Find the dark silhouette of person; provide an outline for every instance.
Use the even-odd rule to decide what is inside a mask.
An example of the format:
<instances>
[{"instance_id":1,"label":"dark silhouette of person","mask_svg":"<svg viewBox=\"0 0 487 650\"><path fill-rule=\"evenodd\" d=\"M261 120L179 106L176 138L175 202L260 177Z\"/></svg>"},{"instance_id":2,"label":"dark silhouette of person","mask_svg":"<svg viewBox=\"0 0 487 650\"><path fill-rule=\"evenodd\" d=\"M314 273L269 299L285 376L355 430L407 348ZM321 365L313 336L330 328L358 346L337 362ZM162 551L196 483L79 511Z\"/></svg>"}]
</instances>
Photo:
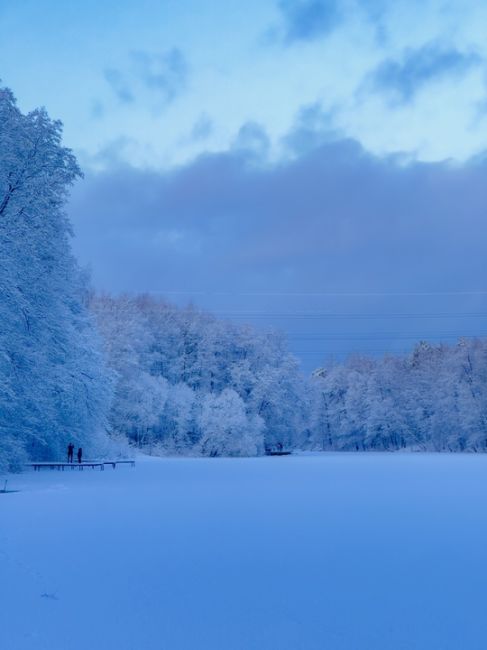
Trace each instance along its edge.
<instances>
[{"instance_id":1,"label":"dark silhouette of person","mask_svg":"<svg viewBox=\"0 0 487 650\"><path fill-rule=\"evenodd\" d=\"M78 463L81 463L82 461L82 449L81 446L78 450L77 455Z\"/></svg>"},{"instance_id":2,"label":"dark silhouette of person","mask_svg":"<svg viewBox=\"0 0 487 650\"><path fill-rule=\"evenodd\" d=\"M68 463L72 463L73 462L74 446L72 443L69 443L67 450L68 459Z\"/></svg>"}]
</instances>

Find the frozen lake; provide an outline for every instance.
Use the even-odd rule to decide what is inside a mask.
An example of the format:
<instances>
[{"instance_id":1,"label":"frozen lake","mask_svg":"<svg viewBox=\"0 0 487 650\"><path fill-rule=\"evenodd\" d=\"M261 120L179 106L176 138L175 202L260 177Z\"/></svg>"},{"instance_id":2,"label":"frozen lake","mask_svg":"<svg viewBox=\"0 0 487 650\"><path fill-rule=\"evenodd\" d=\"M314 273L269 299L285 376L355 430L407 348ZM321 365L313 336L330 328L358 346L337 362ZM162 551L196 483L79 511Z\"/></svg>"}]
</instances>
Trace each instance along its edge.
<instances>
[{"instance_id":1,"label":"frozen lake","mask_svg":"<svg viewBox=\"0 0 487 650\"><path fill-rule=\"evenodd\" d=\"M34 473L10 477L10 487L20 492L0 495L0 648L7 650L408 650L484 650L487 646L487 455L353 454L332 453L275 458L241 459L140 459L136 468Z\"/></svg>"}]
</instances>

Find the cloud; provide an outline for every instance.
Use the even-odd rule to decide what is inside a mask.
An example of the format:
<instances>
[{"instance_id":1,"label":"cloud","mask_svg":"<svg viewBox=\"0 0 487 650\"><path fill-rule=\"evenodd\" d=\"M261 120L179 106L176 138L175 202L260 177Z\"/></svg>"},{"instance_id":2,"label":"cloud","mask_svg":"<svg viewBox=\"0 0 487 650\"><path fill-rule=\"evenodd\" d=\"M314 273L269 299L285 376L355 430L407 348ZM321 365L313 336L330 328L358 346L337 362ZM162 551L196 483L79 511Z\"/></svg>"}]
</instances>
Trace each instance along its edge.
<instances>
[{"instance_id":1,"label":"cloud","mask_svg":"<svg viewBox=\"0 0 487 650\"><path fill-rule=\"evenodd\" d=\"M92 103L91 110L91 115L92 119L97 120L98 120L104 117L105 113L105 108L103 104L103 103L98 100L94 100Z\"/></svg>"},{"instance_id":2,"label":"cloud","mask_svg":"<svg viewBox=\"0 0 487 650\"><path fill-rule=\"evenodd\" d=\"M188 75L188 64L184 55L178 48L174 48L162 54L153 54L142 51L136 51L132 53L132 59L136 74L142 82L148 89L153 90L161 96L165 103L171 103L182 91L186 86Z\"/></svg>"},{"instance_id":3,"label":"cloud","mask_svg":"<svg viewBox=\"0 0 487 650\"><path fill-rule=\"evenodd\" d=\"M323 143L318 136L317 146L295 159L273 166L263 164L255 167L255 151L237 147L225 153L205 155L190 164L166 173L138 170L126 166L98 174L90 174L75 189L69 210L77 233L76 248L82 260L93 265L95 281L102 287L123 290L185 289L223 291L264 290L287 291L334 290L400 291L483 286L486 275L485 256L487 193L485 160L456 168L443 164L405 164L398 158L377 158L367 153L356 141L343 139ZM171 233L178 232L177 243Z\"/></svg>"},{"instance_id":4,"label":"cloud","mask_svg":"<svg viewBox=\"0 0 487 650\"><path fill-rule=\"evenodd\" d=\"M385 45L389 37L386 22L387 9L391 7L389 0L374 0L371 2L368 0L357 0L356 5L357 9L361 12L374 30L375 38L376 42L380 45ZM407 0L409 5L409 6L414 5L415 0Z\"/></svg>"},{"instance_id":5,"label":"cloud","mask_svg":"<svg viewBox=\"0 0 487 650\"><path fill-rule=\"evenodd\" d=\"M391 0L279 0L277 6L281 16L281 24L272 26L264 35L264 43L280 41L288 45L315 40L328 36L340 25L356 21L362 25L366 23L372 28L376 42L383 46L388 39L387 16L391 7ZM414 5L419 4L421 0L397 0L395 5L402 4L417 11Z\"/></svg>"},{"instance_id":6,"label":"cloud","mask_svg":"<svg viewBox=\"0 0 487 650\"><path fill-rule=\"evenodd\" d=\"M327 35L335 29L342 19L339 0L280 0L278 6L283 18L284 26L284 42L289 45L297 42L313 40Z\"/></svg>"},{"instance_id":7,"label":"cloud","mask_svg":"<svg viewBox=\"0 0 487 650\"><path fill-rule=\"evenodd\" d=\"M183 52L176 47L163 53L151 53L141 50L133 51L130 55L130 63L126 71L113 68L106 69L104 73L105 78L115 95L122 104L128 104L133 102L145 93L149 92L156 100L159 106L165 106L173 102L186 88L189 72L189 66Z\"/></svg>"},{"instance_id":8,"label":"cloud","mask_svg":"<svg viewBox=\"0 0 487 650\"><path fill-rule=\"evenodd\" d=\"M294 126L290 131L283 139L284 148L295 155L301 156L315 149L320 145L343 138L343 134L338 131L335 126L335 118L337 114L337 110L333 108L325 111L320 103L314 103L302 107L298 112Z\"/></svg>"},{"instance_id":9,"label":"cloud","mask_svg":"<svg viewBox=\"0 0 487 650\"><path fill-rule=\"evenodd\" d=\"M241 126L233 143L233 149L240 150L251 154L255 154L261 158L265 157L269 150L270 146L270 139L265 129L259 124L253 121L248 121Z\"/></svg>"},{"instance_id":10,"label":"cloud","mask_svg":"<svg viewBox=\"0 0 487 650\"><path fill-rule=\"evenodd\" d=\"M130 159L132 152L137 149L137 142L132 138L125 136L121 136L106 142L95 154L91 154L85 151L78 152L79 161L82 167L94 169L112 169L124 167L126 159Z\"/></svg>"},{"instance_id":11,"label":"cloud","mask_svg":"<svg viewBox=\"0 0 487 650\"><path fill-rule=\"evenodd\" d=\"M444 78L464 74L481 62L480 57L474 53L463 53L453 48L446 47L436 42L431 42L418 49L408 49L399 60L395 59L387 59L376 68L368 77L365 83L365 88L370 89L388 94L396 103L404 104L413 100L418 91L430 82Z\"/></svg>"},{"instance_id":12,"label":"cloud","mask_svg":"<svg viewBox=\"0 0 487 650\"><path fill-rule=\"evenodd\" d=\"M210 117L206 114L202 114L193 125L190 135L190 140L195 141L200 141L205 140L212 134L214 127L213 122Z\"/></svg>"},{"instance_id":13,"label":"cloud","mask_svg":"<svg viewBox=\"0 0 487 650\"><path fill-rule=\"evenodd\" d=\"M134 102L135 98L128 81L121 71L113 68L109 68L104 71L104 76L110 87L121 104L128 104Z\"/></svg>"}]
</instances>

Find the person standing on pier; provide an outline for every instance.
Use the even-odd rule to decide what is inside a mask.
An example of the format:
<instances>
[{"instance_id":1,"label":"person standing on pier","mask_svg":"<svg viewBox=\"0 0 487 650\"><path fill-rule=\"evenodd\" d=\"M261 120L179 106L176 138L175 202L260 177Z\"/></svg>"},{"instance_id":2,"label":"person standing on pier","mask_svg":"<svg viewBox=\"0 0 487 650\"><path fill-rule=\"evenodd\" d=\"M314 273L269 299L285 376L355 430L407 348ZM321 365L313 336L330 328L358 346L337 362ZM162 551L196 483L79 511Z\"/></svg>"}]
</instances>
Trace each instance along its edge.
<instances>
[{"instance_id":1,"label":"person standing on pier","mask_svg":"<svg viewBox=\"0 0 487 650\"><path fill-rule=\"evenodd\" d=\"M67 450L68 454L68 463L72 463L73 462L74 446L72 443L69 443Z\"/></svg>"},{"instance_id":2,"label":"person standing on pier","mask_svg":"<svg viewBox=\"0 0 487 650\"><path fill-rule=\"evenodd\" d=\"M82 460L82 449L81 446L78 450L77 455L78 463L81 464Z\"/></svg>"}]
</instances>

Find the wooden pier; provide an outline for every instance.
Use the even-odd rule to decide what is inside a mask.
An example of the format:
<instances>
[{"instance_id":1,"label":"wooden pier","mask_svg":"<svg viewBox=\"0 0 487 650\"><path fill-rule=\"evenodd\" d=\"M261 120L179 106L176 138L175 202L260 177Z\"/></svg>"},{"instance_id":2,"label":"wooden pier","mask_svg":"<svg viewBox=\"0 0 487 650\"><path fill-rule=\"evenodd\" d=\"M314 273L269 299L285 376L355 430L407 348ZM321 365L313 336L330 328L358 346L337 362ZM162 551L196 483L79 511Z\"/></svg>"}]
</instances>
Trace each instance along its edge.
<instances>
[{"instance_id":1,"label":"wooden pier","mask_svg":"<svg viewBox=\"0 0 487 650\"><path fill-rule=\"evenodd\" d=\"M52 470L56 469L63 472L66 468L73 470L77 468L81 472L85 467L94 469L99 467L100 471L104 471L106 465L111 465L114 470L117 464L130 464L131 467L135 467L135 459L120 459L122 460L98 461L82 461L81 463L75 462L70 462L44 461L28 463L26 466L34 469L34 471L39 471L44 468L48 468Z\"/></svg>"}]
</instances>

